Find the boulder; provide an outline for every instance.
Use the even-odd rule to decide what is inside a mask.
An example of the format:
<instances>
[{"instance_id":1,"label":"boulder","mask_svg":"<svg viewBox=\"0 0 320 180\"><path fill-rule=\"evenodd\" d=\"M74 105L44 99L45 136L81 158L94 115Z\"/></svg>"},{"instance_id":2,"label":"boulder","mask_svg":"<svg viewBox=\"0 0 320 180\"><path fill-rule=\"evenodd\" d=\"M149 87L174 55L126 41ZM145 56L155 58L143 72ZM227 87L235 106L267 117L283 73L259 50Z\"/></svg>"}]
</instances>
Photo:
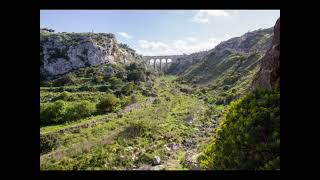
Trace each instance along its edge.
<instances>
[{"instance_id":1,"label":"boulder","mask_svg":"<svg viewBox=\"0 0 320 180\"><path fill-rule=\"evenodd\" d=\"M194 119L192 115L188 115L185 120L188 124L193 124L191 123L195 120Z\"/></svg>"},{"instance_id":2,"label":"boulder","mask_svg":"<svg viewBox=\"0 0 320 180\"><path fill-rule=\"evenodd\" d=\"M161 158L158 156L154 156L153 161L153 165L159 165L161 162Z\"/></svg>"}]
</instances>

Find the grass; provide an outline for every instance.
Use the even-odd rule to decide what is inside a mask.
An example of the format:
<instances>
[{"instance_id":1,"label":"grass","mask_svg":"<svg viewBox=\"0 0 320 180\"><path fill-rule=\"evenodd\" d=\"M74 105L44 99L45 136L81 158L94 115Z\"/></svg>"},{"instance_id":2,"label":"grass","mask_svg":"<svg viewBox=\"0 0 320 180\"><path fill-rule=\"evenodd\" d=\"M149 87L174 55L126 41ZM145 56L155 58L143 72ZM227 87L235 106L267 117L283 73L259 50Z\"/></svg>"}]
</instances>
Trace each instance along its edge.
<instances>
[{"instance_id":1,"label":"grass","mask_svg":"<svg viewBox=\"0 0 320 180\"><path fill-rule=\"evenodd\" d=\"M158 93L158 103L145 106L139 109L135 109L121 116L116 116L111 120L91 128L80 129L77 133L66 133L56 136L59 140L60 144L57 148L50 152L51 156L47 155L41 156L41 170L70 170L74 169L83 170L109 170L114 169L118 170L131 169L145 165L151 166L154 156L159 156L164 164L164 169L187 169L182 164L184 156L185 150L180 149L175 152L166 151L165 144L172 143L179 145L196 133L195 125L202 123L206 118L206 112L208 108L204 102L195 97L180 91L179 88L185 86L174 81L176 77L170 76L157 78L153 87ZM109 115L102 115L80 120L72 123L41 128L41 132L51 132L74 125L106 117ZM193 115L194 121L192 125L186 124L185 119L187 115ZM177 89L178 91L173 94L172 89ZM147 100L145 98L141 98L139 102Z\"/></svg>"}]
</instances>

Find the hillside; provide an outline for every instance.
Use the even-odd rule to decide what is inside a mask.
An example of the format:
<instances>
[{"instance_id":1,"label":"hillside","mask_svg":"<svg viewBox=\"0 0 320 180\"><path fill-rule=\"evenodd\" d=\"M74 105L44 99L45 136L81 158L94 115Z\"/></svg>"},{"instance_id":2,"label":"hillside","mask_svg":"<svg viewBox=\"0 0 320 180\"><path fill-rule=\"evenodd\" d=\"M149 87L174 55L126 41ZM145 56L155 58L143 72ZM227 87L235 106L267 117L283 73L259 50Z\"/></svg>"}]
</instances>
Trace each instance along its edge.
<instances>
[{"instance_id":1,"label":"hillside","mask_svg":"<svg viewBox=\"0 0 320 180\"><path fill-rule=\"evenodd\" d=\"M198 158L201 167L205 169L222 170L280 170L280 17L274 27L274 35L271 46L263 57L259 71L255 76L253 82L250 86L252 91L248 92L238 100L232 102L224 116L219 126L215 131L215 136L209 145Z\"/></svg>"},{"instance_id":2,"label":"hillside","mask_svg":"<svg viewBox=\"0 0 320 180\"><path fill-rule=\"evenodd\" d=\"M40 71L41 79L48 79L80 68L109 63L114 64L120 63L125 64L142 60L142 56L135 53L135 51L127 46L122 44L118 44L114 35L109 33L64 33L66 32L58 33L52 32L46 30L40 29Z\"/></svg>"}]
</instances>

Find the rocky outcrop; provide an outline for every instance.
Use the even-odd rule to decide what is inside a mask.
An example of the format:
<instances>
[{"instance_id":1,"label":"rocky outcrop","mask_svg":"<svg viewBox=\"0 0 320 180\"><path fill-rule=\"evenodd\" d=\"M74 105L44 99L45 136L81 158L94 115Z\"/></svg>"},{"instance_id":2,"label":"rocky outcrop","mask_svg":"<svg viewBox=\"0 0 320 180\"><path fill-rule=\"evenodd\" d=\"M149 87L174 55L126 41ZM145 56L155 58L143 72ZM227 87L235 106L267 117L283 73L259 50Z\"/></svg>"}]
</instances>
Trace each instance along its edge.
<instances>
[{"instance_id":1,"label":"rocky outcrop","mask_svg":"<svg viewBox=\"0 0 320 180\"><path fill-rule=\"evenodd\" d=\"M115 37L113 34L101 33L57 33L40 30L40 71L41 77L45 79L69 72L83 67L92 66L107 63L129 63L143 58L137 54L132 49L119 46Z\"/></svg>"},{"instance_id":2,"label":"rocky outcrop","mask_svg":"<svg viewBox=\"0 0 320 180\"><path fill-rule=\"evenodd\" d=\"M258 87L262 87L268 89L274 89L280 87L280 18L279 18L276 23L274 27L274 37L273 39L271 48L267 51L265 55L262 59L260 68L252 84L252 89L256 89Z\"/></svg>"},{"instance_id":3,"label":"rocky outcrop","mask_svg":"<svg viewBox=\"0 0 320 180\"><path fill-rule=\"evenodd\" d=\"M220 43L220 44L216 46L214 50L217 52L222 52L226 50L233 52L242 53L252 53L256 51L262 52L266 52L269 48L271 43L270 38L272 35L272 28L267 28L269 29L262 29L250 32L247 33L239 37L236 37Z\"/></svg>"}]
</instances>

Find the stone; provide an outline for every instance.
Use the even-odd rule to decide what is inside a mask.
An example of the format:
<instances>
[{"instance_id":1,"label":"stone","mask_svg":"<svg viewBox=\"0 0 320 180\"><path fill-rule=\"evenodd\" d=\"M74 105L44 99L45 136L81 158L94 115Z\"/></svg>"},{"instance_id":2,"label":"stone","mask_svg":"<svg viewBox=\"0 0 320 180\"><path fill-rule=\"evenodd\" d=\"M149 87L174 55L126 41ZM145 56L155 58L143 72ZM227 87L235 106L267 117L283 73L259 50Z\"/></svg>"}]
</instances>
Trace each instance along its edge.
<instances>
[{"instance_id":1,"label":"stone","mask_svg":"<svg viewBox=\"0 0 320 180\"><path fill-rule=\"evenodd\" d=\"M191 123L195 120L194 119L192 115L188 115L185 120L188 124L193 124Z\"/></svg>"},{"instance_id":2,"label":"stone","mask_svg":"<svg viewBox=\"0 0 320 180\"><path fill-rule=\"evenodd\" d=\"M153 165L159 165L161 162L161 158L158 156L154 156L153 161Z\"/></svg>"}]
</instances>

